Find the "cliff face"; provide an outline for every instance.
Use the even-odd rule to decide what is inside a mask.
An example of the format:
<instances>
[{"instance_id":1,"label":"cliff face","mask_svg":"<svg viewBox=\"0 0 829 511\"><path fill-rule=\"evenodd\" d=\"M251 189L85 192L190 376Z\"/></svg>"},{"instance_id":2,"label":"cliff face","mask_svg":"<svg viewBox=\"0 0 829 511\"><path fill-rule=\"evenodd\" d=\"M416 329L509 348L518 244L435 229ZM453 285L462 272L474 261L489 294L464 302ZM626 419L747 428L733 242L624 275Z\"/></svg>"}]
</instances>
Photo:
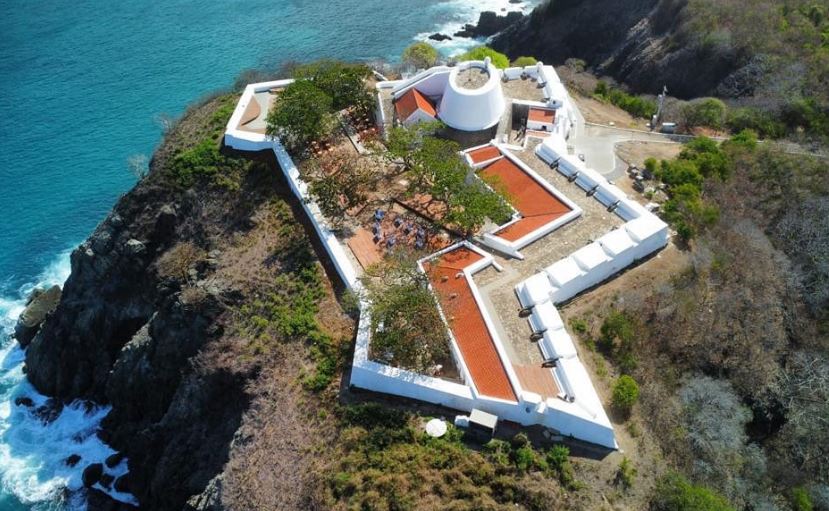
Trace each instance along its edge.
<instances>
[{"instance_id":1,"label":"cliff face","mask_svg":"<svg viewBox=\"0 0 829 511\"><path fill-rule=\"evenodd\" d=\"M549 64L559 65L569 58L579 58L596 68L599 73L609 75L640 93L659 93L666 84L671 95L682 98L689 98L707 95L739 96L751 93L757 78L758 63L746 59L728 47L696 44L690 40L682 27L686 0L636 0L621 2L613 0L558 0L544 4L494 38L492 46L513 58L524 55L532 55Z\"/></svg>"},{"instance_id":2,"label":"cliff face","mask_svg":"<svg viewBox=\"0 0 829 511\"><path fill-rule=\"evenodd\" d=\"M280 364L279 350L263 341L263 334L245 330L246 310L263 292L301 272L319 271L305 231L284 200L288 195L272 156L258 163L209 153L220 172L203 175L184 186L175 162L206 137L215 145L236 97L221 97L192 110L166 138L151 162L149 175L119 201L112 212L71 256L71 272L56 311L48 317L27 349L26 360L27 375L38 391L65 400L85 398L113 405L100 434L110 445L128 457L130 474L116 485L133 492L145 509L220 509L220 473L232 456L231 443L258 393L261 368ZM117 505L96 494L90 502L91 509L118 509ZM268 399L278 406L286 390L271 389ZM299 345L298 354L308 353Z\"/></svg>"}]
</instances>

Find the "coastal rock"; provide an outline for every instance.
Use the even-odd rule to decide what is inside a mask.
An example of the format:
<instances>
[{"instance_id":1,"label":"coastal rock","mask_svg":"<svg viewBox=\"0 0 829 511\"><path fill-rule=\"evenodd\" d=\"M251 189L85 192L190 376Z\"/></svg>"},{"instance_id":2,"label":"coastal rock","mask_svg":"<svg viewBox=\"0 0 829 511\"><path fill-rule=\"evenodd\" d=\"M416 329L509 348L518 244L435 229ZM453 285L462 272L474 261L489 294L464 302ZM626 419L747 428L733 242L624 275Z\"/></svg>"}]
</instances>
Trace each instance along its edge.
<instances>
[{"instance_id":1,"label":"coastal rock","mask_svg":"<svg viewBox=\"0 0 829 511\"><path fill-rule=\"evenodd\" d=\"M46 424L53 422L59 416L63 410L64 405L61 401L54 399L48 399L45 404L34 409L33 415Z\"/></svg>"},{"instance_id":2,"label":"coastal rock","mask_svg":"<svg viewBox=\"0 0 829 511\"><path fill-rule=\"evenodd\" d=\"M80 455L76 454L73 454L64 459L64 464L69 467L75 467L80 461L82 459Z\"/></svg>"},{"instance_id":3,"label":"coastal rock","mask_svg":"<svg viewBox=\"0 0 829 511\"><path fill-rule=\"evenodd\" d=\"M466 24L463 29L453 34L457 37L473 38L478 37L488 37L502 31L520 21L525 16L520 12L516 11L510 12L503 16L499 15L495 12L491 11L484 11L479 16L477 24Z\"/></svg>"},{"instance_id":4,"label":"coastal rock","mask_svg":"<svg viewBox=\"0 0 829 511\"><path fill-rule=\"evenodd\" d=\"M210 481L205 489L201 494L192 497L187 501L188 509L195 511L222 511L221 499L222 481L221 476L217 476Z\"/></svg>"},{"instance_id":5,"label":"coastal rock","mask_svg":"<svg viewBox=\"0 0 829 511\"><path fill-rule=\"evenodd\" d=\"M132 493L146 510L182 510L192 496L203 495L201 509L211 509L217 486L208 486L222 471L230 457L232 441L250 404L265 358L243 356L249 352L246 340L223 334L233 326L235 303L255 299L250 275L278 273L270 249L245 262L245 267L232 268L238 234L253 226L249 220L284 200L287 188L279 176L274 155L267 156L269 166L252 166L252 175L236 189L206 185L185 190L169 181L168 165L185 138L201 132L220 104L191 108L178 126L179 135L170 134L151 160L149 174L119 200L110 216L70 256L71 271L55 313L47 316L25 352L29 381L40 393L54 397L57 403L83 399L112 406L96 435L129 460L129 474L111 481L113 488ZM90 509L128 509L102 493L89 490ZM85 484L96 484L104 473L103 463L86 468ZM198 278L188 283L180 276L194 267ZM40 409L43 417L55 416L56 406ZM180 246L195 246L196 251L179 251ZM199 253L195 261L187 257L194 252Z\"/></svg>"},{"instance_id":6,"label":"coastal rock","mask_svg":"<svg viewBox=\"0 0 829 511\"><path fill-rule=\"evenodd\" d=\"M683 36L673 31L687 2L659 2L655 0L633 0L625 2L609 2L601 0L586 0L579 2L558 2L553 9L548 2L541 4L529 15L504 29L494 36L489 45L512 59L529 54L544 62L557 65L571 59L581 59L595 70L595 74L609 76L629 87L635 93L659 93L665 84L671 96L687 99L709 95L723 94L734 97L752 93L765 76L764 67L758 62L744 62L741 55L728 45L713 45L704 49L690 44L676 44Z\"/></svg>"},{"instance_id":7,"label":"coastal rock","mask_svg":"<svg viewBox=\"0 0 829 511\"><path fill-rule=\"evenodd\" d=\"M438 41L452 40L452 37L445 34L440 33L436 33L429 36L429 39L433 40Z\"/></svg>"},{"instance_id":8,"label":"coastal rock","mask_svg":"<svg viewBox=\"0 0 829 511\"><path fill-rule=\"evenodd\" d=\"M87 508L94 511L135 511L137 508L128 504L115 500L105 493L94 488L88 488L86 492Z\"/></svg>"},{"instance_id":9,"label":"coastal rock","mask_svg":"<svg viewBox=\"0 0 829 511\"><path fill-rule=\"evenodd\" d=\"M61 295L61 287L56 285L46 290L40 289L34 290L30 296L26 307L19 317L15 329L15 337L22 347L27 347L37 333L47 316L53 312L57 308Z\"/></svg>"},{"instance_id":10,"label":"coastal rock","mask_svg":"<svg viewBox=\"0 0 829 511\"><path fill-rule=\"evenodd\" d=\"M121 463L124 458L124 454L120 452L116 452L105 459L105 463L107 467L112 468L116 466Z\"/></svg>"},{"instance_id":11,"label":"coastal rock","mask_svg":"<svg viewBox=\"0 0 829 511\"><path fill-rule=\"evenodd\" d=\"M103 464L99 463L94 463L87 466L82 473L82 477L83 485L88 488L99 482L103 473Z\"/></svg>"},{"instance_id":12,"label":"coastal rock","mask_svg":"<svg viewBox=\"0 0 829 511\"><path fill-rule=\"evenodd\" d=\"M132 256L137 256L143 254L146 250L146 246L140 241L135 239L131 239L126 242L125 248L128 254Z\"/></svg>"},{"instance_id":13,"label":"coastal rock","mask_svg":"<svg viewBox=\"0 0 829 511\"><path fill-rule=\"evenodd\" d=\"M17 406L31 407L35 404L34 403L32 399L28 397L18 397L14 399L14 404Z\"/></svg>"},{"instance_id":14,"label":"coastal rock","mask_svg":"<svg viewBox=\"0 0 829 511\"><path fill-rule=\"evenodd\" d=\"M114 482L113 487L115 491L123 493L132 493L130 476L129 472L117 478Z\"/></svg>"},{"instance_id":15,"label":"coastal rock","mask_svg":"<svg viewBox=\"0 0 829 511\"><path fill-rule=\"evenodd\" d=\"M157 217L154 232L154 237L156 241L167 241L173 236L178 220L178 216L174 207L170 204L166 204L161 208Z\"/></svg>"},{"instance_id":16,"label":"coastal rock","mask_svg":"<svg viewBox=\"0 0 829 511\"><path fill-rule=\"evenodd\" d=\"M113 483L115 479L115 477L110 474L104 473L100 476L99 482L104 488L111 489Z\"/></svg>"}]
</instances>

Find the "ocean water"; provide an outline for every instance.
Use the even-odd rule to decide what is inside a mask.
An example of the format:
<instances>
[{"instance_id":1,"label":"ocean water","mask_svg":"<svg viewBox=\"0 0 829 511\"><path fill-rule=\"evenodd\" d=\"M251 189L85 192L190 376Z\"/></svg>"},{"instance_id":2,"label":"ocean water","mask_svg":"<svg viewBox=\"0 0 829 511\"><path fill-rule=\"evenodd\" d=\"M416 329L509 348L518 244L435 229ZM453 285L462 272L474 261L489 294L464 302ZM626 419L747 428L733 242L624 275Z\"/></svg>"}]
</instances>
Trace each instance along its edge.
<instances>
[{"instance_id":1,"label":"ocean water","mask_svg":"<svg viewBox=\"0 0 829 511\"><path fill-rule=\"evenodd\" d=\"M79 489L81 468L114 452L93 434L109 408L82 403L68 405L54 422L42 424L26 408L14 405L14 398L26 396L38 404L46 400L29 385L22 370L23 353L9 335L32 287L64 282L69 273L69 251L84 239L134 181L126 162L136 155L150 156L161 137L161 118L178 116L193 99L231 85L242 69L273 68L286 61L327 57L364 60L396 60L405 46L438 30L449 34L484 10L528 10L537 0L516 5L504 0L401 0L390 2L370 0L207 0L55 1L0 0L0 247L0 511L85 508L82 495L64 490ZM447 56L477 43L458 39L436 44ZM67 468L61 460L73 452L84 457L75 469Z\"/></svg>"}]
</instances>

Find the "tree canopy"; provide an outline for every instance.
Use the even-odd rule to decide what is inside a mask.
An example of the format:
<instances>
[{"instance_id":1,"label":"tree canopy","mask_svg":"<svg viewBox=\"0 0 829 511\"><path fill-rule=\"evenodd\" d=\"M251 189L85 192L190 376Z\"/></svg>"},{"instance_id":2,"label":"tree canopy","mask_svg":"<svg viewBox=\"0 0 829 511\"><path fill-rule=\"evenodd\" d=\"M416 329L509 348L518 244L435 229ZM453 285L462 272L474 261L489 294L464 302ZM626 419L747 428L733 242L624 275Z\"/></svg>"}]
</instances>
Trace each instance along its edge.
<instances>
[{"instance_id":1,"label":"tree canopy","mask_svg":"<svg viewBox=\"0 0 829 511\"><path fill-rule=\"evenodd\" d=\"M364 81L371 72L367 66L360 64L352 64L330 60L325 60L291 67L296 81L289 85L280 93L273 109L269 112L267 120L267 134L274 136L279 136L288 148L294 150L300 149L310 142L328 136L335 125L334 113L345 108L355 108L360 114L370 114L374 106L374 100Z\"/></svg>"},{"instance_id":2,"label":"tree canopy","mask_svg":"<svg viewBox=\"0 0 829 511\"><path fill-rule=\"evenodd\" d=\"M512 63L513 66L520 67L524 67L536 65L538 61L535 57L529 56L522 56L515 59Z\"/></svg>"},{"instance_id":3,"label":"tree canopy","mask_svg":"<svg viewBox=\"0 0 829 511\"><path fill-rule=\"evenodd\" d=\"M340 110L353 106L362 112L370 112L374 105L374 100L364 81L371 74L371 70L365 65L361 64L347 63L334 60L322 60L297 67L294 71L294 78L312 81L314 85L331 97L333 110Z\"/></svg>"},{"instance_id":4,"label":"tree canopy","mask_svg":"<svg viewBox=\"0 0 829 511\"><path fill-rule=\"evenodd\" d=\"M493 49L486 46L478 46L470 50L458 57L458 61L463 61L478 60L483 61L486 57L490 57L492 63L496 68L503 69L509 67L509 58L505 55Z\"/></svg>"},{"instance_id":5,"label":"tree canopy","mask_svg":"<svg viewBox=\"0 0 829 511\"><path fill-rule=\"evenodd\" d=\"M280 137L288 149L300 149L312 141L321 138L329 133L335 123L332 113L333 99L309 80L300 79L289 85L281 92L272 110L268 113L267 124L267 134Z\"/></svg>"},{"instance_id":6,"label":"tree canopy","mask_svg":"<svg viewBox=\"0 0 829 511\"><path fill-rule=\"evenodd\" d=\"M655 511L734 511L734 508L730 506L727 500L710 489L692 484L679 474L671 473L661 479L657 485L652 507Z\"/></svg>"},{"instance_id":7,"label":"tree canopy","mask_svg":"<svg viewBox=\"0 0 829 511\"><path fill-rule=\"evenodd\" d=\"M505 223L511 216L512 210L502 196L485 185L459 155L460 147L456 142L432 136L441 127L439 123L429 123L411 129L400 127L394 128L390 131L387 146L391 157L402 161L410 179L409 192L428 194L435 200L443 202L447 207L447 215L441 220L447 225L452 225L467 235L473 234L488 218L498 224Z\"/></svg>"},{"instance_id":8,"label":"tree canopy","mask_svg":"<svg viewBox=\"0 0 829 511\"><path fill-rule=\"evenodd\" d=\"M373 359L390 365L427 373L449 356L449 343L446 327L439 313L436 299L428 287L428 277L418 269L412 257L399 253L371 268L363 279L368 299L372 331L371 355Z\"/></svg>"},{"instance_id":9,"label":"tree canopy","mask_svg":"<svg viewBox=\"0 0 829 511\"><path fill-rule=\"evenodd\" d=\"M437 50L431 45L425 42L418 42L411 45L404 50L402 56L402 63L410 65L418 69L425 69L434 66L437 62L439 55Z\"/></svg>"},{"instance_id":10,"label":"tree canopy","mask_svg":"<svg viewBox=\"0 0 829 511\"><path fill-rule=\"evenodd\" d=\"M639 387L635 380L630 375L622 375L616 382L613 387L612 394L612 402L614 407L625 414L629 414L633 406L637 402L639 395Z\"/></svg>"},{"instance_id":11,"label":"tree canopy","mask_svg":"<svg viewBox=\"0 0 829 511\"><path fill-rule=\"evenodd\" d=\"M369 197L369 192L375 185L377 178L376 174L368 160L352 153L336 153L328 158L333 161L329 168L337 168L333 171L323 171L316 160L309 161L304 165L311 168L303 176L309 184L309 193L320 208L323 214L337 226L343 221L348 211L366 204Z\"/></svg>"}]
</instances>

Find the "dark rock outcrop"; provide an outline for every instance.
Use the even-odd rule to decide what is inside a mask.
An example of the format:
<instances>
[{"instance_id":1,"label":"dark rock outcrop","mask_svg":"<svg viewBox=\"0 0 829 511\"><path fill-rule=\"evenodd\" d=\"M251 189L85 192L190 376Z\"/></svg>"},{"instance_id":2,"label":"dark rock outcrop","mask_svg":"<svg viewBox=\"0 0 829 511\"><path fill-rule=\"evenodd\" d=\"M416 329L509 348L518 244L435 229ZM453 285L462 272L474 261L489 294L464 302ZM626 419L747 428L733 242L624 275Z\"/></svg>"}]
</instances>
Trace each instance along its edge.
<instances>
[{"instance_id":1,"label":"dark rock outcrop","mask_svg":"<svg viewBox=\"0 0 829 511\"><path fill-rule=\"evenodd\" d=\"M436 33L429 36L429 39L433 40L438 41L452 40L452 37L445 34L440 33Z\"/></svg>"},{"instance_id":2,"label":"dark rock outcrop","mask_svg":"<svg viewBox=\"0 0 829 511\"><path fill-rule=\"evenodd\" d=\"M77 454L73 454L69 456L64 460L64 464L69 467L73 467L77 465L80 461L81 460L81 456Z\"/></svg>"},{"instance_id":3,"label":"dark rock outcrop","mask_svg":"<svg viewBox=\"0 0 829 511\"><path fill-rule=\"evenodd\" d=\"M114 482L113 487L115 491L125 493L133 493L131 482L130 474L128 473L117 478Z\"/></svg>"},{"instance_id":4,"label":"dark rock outcrop","mask_svg":"<svg viewBox=\"0 0 829 511\"><path fill-rule=\"evenodd\" d=\"M19 317L15 327L15 337L22 347L26 347L35 336L46 317L55 310L60 300L61 294L61 287L56 285L48 289L35 289L28 299L26 307Z\"/></svg>"},{"instance_id":5,"label":"dark rock outcrop","mask_svg":"<svg viewBox=\"0 0 829 511\"><path fill-rule=\"evenodd\" d=\"M14 401L15 406L31 407L35 404L34 403L32 399L27 397L17 397Z\"/></svg>"},{"instance_id":6,"label":"dark rock outcrop","mask_svg":"<svg viewBox=\"0 0 829 511\"><path fill-rule=\"evenodd\" d=\"M124 458L124 454L120 452L116 452L105 459L105 463L107 467L112 468L116 467Z\"/></svg>"},{"instance_id":7,"label":"dark rock outcrop","mask_svg":"<svg viewBox=\"0 0 829 511\"><path fill-rule=\"evenodd\" d=\"M90 488L86 490L88 508L97 511L136 511L137 508L131 505L114 500L106 494L94 488Z\"/></svg>"},{"instance_id":8,"label":"dark rock outcrop","mask_svg":"<svg viewBox=\"0 0 829 511\"><path fill-rule=\"evenodd\" d=\"M113 483L115 479L115 477L110 474L104 473L100 476L99 482L104 488L111 489Z\"/></svg>"},{"instance_id":9,"label":"dark rock outcrop","mask_svg":"<svg viewBox=\"0 0 829 511\"><path fill-rule=\"evenodd\" d=\"M87 466L84 470L82 475L82 479L84 486L88 488L94 485L100 481L103 474L103 464L99 463L94 463Z\"/></svg>"},{"instance_id":10,"label":"dark rock outcrop","mask_svg":"<svg viewBox=\"0 0 829 511\"><path fill-rule=\"evenodd\" d=\"M225 247L231 247L234 238L257 226L251 219L257 211L268 210L288 188L278 178L272 153L266 163L253 165L236 188L229 189L203 181L187 190L168 180L166 164L175 153L180 137L191 137L213 118L217 103L191 109L173 134L169 134L150 164L150 174L119 200L112 212L70 256L71 272L56 308L44 321L26 350L26 374L38 391L53 397L46 404L31 411L45 421L53 419L68 400L86 399L113 407L96 434L119 452L106 460L106 467L119 464L123 455L128 460L129 474L110 481L101 462L85 467L83 481L87 487L99 482L133 494L145 509L180 511L191 497L201 494L227 463L231 442L249 405L248 385L259 369L255 361L238 359L245 342L227 340L224 329L237 305L252 292L244 271L257 272L257 266L247 267L236 281L218 276ZM90 510L133 508L90 489L88 493ZM257 265L273 258L265 253ZM81 459L72 457L66 463L80 463Z\"/></svg>"},{"instance_id":11,"label":"dark rock outcrop","mask_svg":"<svg viewBox=\"0 0 829 511\"><path fill-rule=\"evenodd\" d=\"M515 11L502 16L492 11L485 11L480 14L476 24L466 24L463 29L455 33L454 36L459 37L471 38L480 37L488 37L504 30L520 21L524 16L521 12Z\"/></svg>"},{"instance_id":12,"label":"dark rock outcrop","mask_svg":"<svg viewBox=\"0 0 829 511\"><path fill-rule=\"evenodd\" d=\"M677 29L682 18L681 14L687 3L681 0L637 0L622 2L611 0L562 0L540 5L533 12L494 37L491 46L513 58L523 55L532 55L549 64L560 65L570 58L580 58L595 68L599 74L610 75L639 93L658 93L666 84L671 95L682 98L689 98L718 93L741 95L748 93L761 75L761 67L726 46L707 46L684 40L685 34Z\"/></svg>"}]
</instances>

